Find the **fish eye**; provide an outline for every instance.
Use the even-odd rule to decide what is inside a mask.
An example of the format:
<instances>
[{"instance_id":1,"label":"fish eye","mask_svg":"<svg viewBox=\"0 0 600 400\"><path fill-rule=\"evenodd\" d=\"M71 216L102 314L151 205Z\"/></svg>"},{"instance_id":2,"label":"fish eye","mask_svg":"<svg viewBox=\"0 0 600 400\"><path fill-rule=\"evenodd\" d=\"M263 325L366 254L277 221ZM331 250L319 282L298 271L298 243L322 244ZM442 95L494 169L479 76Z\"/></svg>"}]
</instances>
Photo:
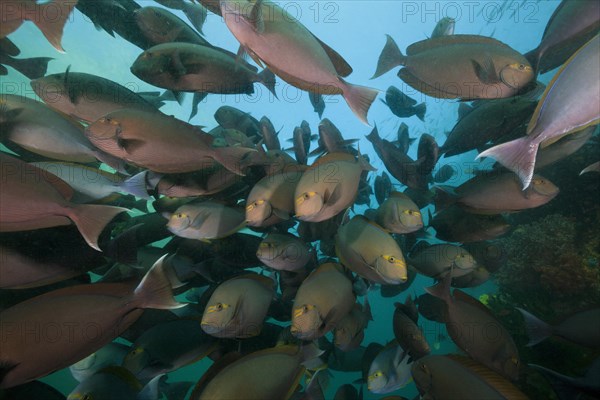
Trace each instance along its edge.
<instances>
[{"instance_id":1,"label":"fish eye","mask_svg":"<svg viewBox=\"0 0 600 400\"><path fill-rule=\"evenodd\" d=\"M82 400L93 400L92 396L90 394L86 394L82 396L81 399Z\"/></svg>"},{"instance_id":2,"label":"fish eye","mask_svg":"<svg viewBox=\"0 0 600 400\"><path fill-rule=\"evenodd\" d=\"M391 256L388 258L388 261L392 263L395 262L395 257Z\"/></svg>"},{"instance_id":3,"label":"fish eye","mask_svg":"<svg viewBox=\"0 0 600 400\"><path fill-rule=\"evenodd\" d=\"M527 67L523 64L519 64L519 70L525 70L526 68Z\"/></svg>"}]
</instances>

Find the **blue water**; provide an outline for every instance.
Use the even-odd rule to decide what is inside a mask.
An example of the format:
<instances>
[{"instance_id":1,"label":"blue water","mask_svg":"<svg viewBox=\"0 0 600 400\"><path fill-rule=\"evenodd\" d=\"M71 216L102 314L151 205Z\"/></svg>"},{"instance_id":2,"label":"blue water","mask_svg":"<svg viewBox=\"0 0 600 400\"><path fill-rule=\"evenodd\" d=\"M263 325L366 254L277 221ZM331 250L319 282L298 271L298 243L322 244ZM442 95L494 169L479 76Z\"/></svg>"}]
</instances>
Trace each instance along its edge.
<instances>
[{"instance_id":1,"label":"blue water","mask_svg":"<svg viewBox=\"0 0 600 400\"><path fill-rule=\"evenodd\" d=\"M407 119L396 118L379 99L374 102L368 117L371 124L376 124L382 137L393 140L400 122L408 124L412 138L428 132L441 144L457 120L458 102L431 98L415 91L396 76L396 69L374 80L369 80L375 70L377 60L385 42L385 34L391 34L403 51L407 46L428 37L439 19L449 16L456 19L456 33L491 36L524 53L536 47L540 40L547 21L559 2L554 0L536 1L518 0L507 5L502 1L307 1L278 3L299 20L318 37L340 53L355 70L346 80L350 82L380 89L382 99L388 86L394 85L420 103L427 102L425 123L414 117ZM129 68L142 50L117 36L113 37L98 29L76 9L66 25L62 42L67 54L57 53L32 23L26 23L9 38L22 49L21 57L50 56L56 59L49 64L48 74L63 72L70 65L72 71L94 74L114 80L135 91L157 90L131 74ZM310 103L307 94L278 80L278 100L269 94L264 86L255 85L255 95L209 95L200 105L198 115L190 122L210 129L216 125L213 114L222 105L231 105L251 113L257 119L264 115L269 117L278 131L281 144L292 137L293 128L305 119L316 134L319 120ZM343 99L338 96L327 96L324 116L336 125L347 139L356 138L361 152L368 155L379 173L385 168L364 136L372 130L354 116ZM384 344L393 338L392 326L393 302L403 301L407 295L421 295L424 287L432 284L432 280L419 276L409 291L394 299L382 299L376 291L369 295L374 317L367 330L364 345L374 341ZM209 13L204 29L205 37L213 44L236 52L239 44L219 17ZM1 79L0 92L35 97L26 78L9 68L9 75ZM197 381L211 362L206 359L170 374L169 381L186 380ZM446 183L455 186L471 177L466 171L481 164L475 160L475 151L450 160L461 165L460 174ZM66 393L77 384L66 369L42 379ZM184 104L169 103L160 110L187 121L192 97L188 95ZM331 398L339 385L357 379L360 375L333 372L334 376L326 397ZM423 327L431 344L437 341L444 326L422 319ZM475 297L496 290L491 282L467 292ZM444 354L457 351L449 338L434 353ZM413 382L396 393L411 398L418 394ZM548 82L553 73L548 73L538 78L543 82ZM152 1L138 1L142 5L162 6ZM411 157L416 158L416 144L408 151ZM365 387L365 399L381 398L367 392ZM172 11L185 20L183 13ZM355 211L359 213L365 209L358 206ZM442 160L435 170L448 161ZM374 197L371 206L377 206Z\"/></svg>"}]
</instances>

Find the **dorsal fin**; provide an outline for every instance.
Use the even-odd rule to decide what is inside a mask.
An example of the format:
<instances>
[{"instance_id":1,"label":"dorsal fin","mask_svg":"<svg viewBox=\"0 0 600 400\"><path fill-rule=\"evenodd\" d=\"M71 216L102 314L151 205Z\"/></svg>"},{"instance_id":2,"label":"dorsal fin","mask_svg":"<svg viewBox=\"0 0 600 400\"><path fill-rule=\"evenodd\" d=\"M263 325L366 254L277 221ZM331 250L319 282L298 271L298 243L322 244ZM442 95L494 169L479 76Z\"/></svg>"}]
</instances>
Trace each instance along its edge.
<instances>
[{"instance_id":1,"label":"dorsal fin","mask_svg":"<svg viewBox=\"0 0 600 400\"><path fill-rule=\"evenodd\" d=\"M459 289L454 289L453 294L454 300L469 304L488 314L490 316L496 319L493 313L483 304L478 300L467 294Z\"/></svg>"},{"instance_id":2,"label":"dorsal fin","mask_svg":"<svg viewBox=\"0 0 600 400\"><path fill-rule=\"evenodd\" d=\"M349 161L353 162L357 160L352 154L339 152L335 152L333 153L329 153L321 157L314 161L312 165L307 170L311 170L320 166L327 163L339 161Z\"/></svg>"},{"instance_id":3,"label":"dorsal fin","mask_svg":"<svg viewBox=\"0 0 600 400\"><path fill-rule=\"evenodd\" d=\"M477 362L467 357L455 355L446 355L446 357L459 364L468 370L499 393L504 398L514 400L524 400L529 399L520 390L509 381L497 373Z\"/></svg>"},{"instance_id":4,"label":"dorsal fin","mask_svg":"<svg viewBox=\"0 0 600 400\"><path fill-rule=\"evenodd\" d=\"M507 48L507 45L495 39L489 37L477 35L450 35L446 36L442 36L428 39L411 44L406 51L407 56L413 56L422 52L442 47L463 44L482 44L502 47Z\"/></svg>"},{"instance_id":5,"label":"dorsal fin","mask_svg":"<svg viewBox=\"0 0 600 400\"><path fill-rule=\"evenodd\" d=\"M346 77L352 73L353 69L340 54L326 44L313 34L311 33L313 36L319 43L327 54L335 68L338 75L342 77Z\"/></svg>"}]
</instances>

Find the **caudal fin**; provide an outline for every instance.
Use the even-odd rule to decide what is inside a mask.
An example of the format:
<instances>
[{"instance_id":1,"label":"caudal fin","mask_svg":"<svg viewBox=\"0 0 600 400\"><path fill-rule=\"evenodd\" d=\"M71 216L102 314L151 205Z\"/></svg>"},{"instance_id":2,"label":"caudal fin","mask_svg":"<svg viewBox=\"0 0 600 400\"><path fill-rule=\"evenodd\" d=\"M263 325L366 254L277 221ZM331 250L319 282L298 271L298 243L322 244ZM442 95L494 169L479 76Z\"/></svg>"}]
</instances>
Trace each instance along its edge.
<instances>
[{"instance_id":1,"label":"caudal fin","mask_svg":"<svg viewBox=\"0 0 600 400\"><path fill-rule=\"evenodd\" d=\"M479 154L476 158L487 157L491 157L495 159L504 166L517 174L523 185L523 191L530 185L534 172L536 156L539 144L535 143L527 136L515 140L492 147Z\"/></svg>"},{"instance_id":2,"label":"caudal fin","mask_svg":"<svg viewBox=\"0 0 600 400\"><path fill-rule=\"evenodd\" d=\"M369 125L367 118L367 114L371 105L379 93L376 89L351 84L344 81L343 79L339 78L345 86L343 93L344 98L351 109L358 118L367 125Z\"/></svg>"},{"instance_id":3,"label":"caudal fin","mask_svg":"<svg viewBox=\"0 0 600 400\"><path fill-rule=\"evenodd\" d=\"M458 201L458 196L454 193L454 188L447 186L437 185L439 186L434 186L435 195L434 202L436 213L438 213L454 204Z\"/></svg>"},{"instance_id":4,"label":"caudal fin","mask_svg":"<svg viewBox=\"0 0 600 400\"><path fill-rule=\"evenodd\" d=\"M89 245L96 250L101 251L97 242L100 235L108 223L117 215L128 210L128 209L120 207L109 206L90 204L80 204L73 207L69 218L74 222L82 236Z\"/></svg>"},{"instance_id":5,"label":"caudal fin","mask_svg":"<svg viewBox=\"0 0 600 400\"><path fill-rule=\"evenodd\" d=\"M148 171L143 171L126 180L119 187L124 191L137 197L145 199L149 199L150 197L148 193L147 188L146 176Z\"/></svg>"},{"instance_id":6,"label":"caudal fin","mask_svg":"<svg viewBox=\"0 0 600 400\"><path fill-rule=\"evenodd\" d=\"M379 57L376 71L371 78L372 79L376 78L391 70L393 68L400 65L404 65L406 58L401 52L399 48L391 36L386 34L386 43Z\"/></svg>"},{"instance_id":7,"label":"caudal fin","mask_svg":"<svg viewBox=\"0 0 600 400\"><path fill-rule=\"evenodd\" d=\"M44 57L34 57L36 58L16 59L11 59L11 66L31 80L36 79L43 77L47 73L48 63L54 58Z\"/></svg>"},{"instance_id":8,"label":"caudal fin","mask_svg":"<svg viewBox=\"0 0 600 400\"><path fill-rule=\"evenodd\" d=\"M275 74L270 70L271 69L266 68L258 74L258 75L260 83L262 83L277 99L277 95L275 90L276 80Z\"/></svg>"},{"instance_id":9,"label":"caudal fin","mask_svg":"<svg viewBox=\"0 0 600 400\"><path fill-rule=\"evenodd\" d=\"M532 346L537 344L541 342L553 334L552 326L541 320L532 314L525 310L520 308L516 308L523 315L525 324L529 339L527 346Z\"/></svg>"},{"instance_id":10,"label":"caudal fin","mask_svg":"<svg viewBox=\"0 0 600 400\"><path fill-rule=\"evenodd\" d=\"M425 116L426 112L426 105L425 103L421 103L414 108L416 116L422 121L424 121Z\"/></svg>"},{"instance_id":11,"label":"caudal fin","mask_svg":"<svg viewBox=\"0 0 600 400\"><path fill-rule=\"evenodd\" d=\"M227 169L232 172L239 175L245 175L244 169L251 165L251 153L255 153L257 151L251 148L235 146L228 147L214 148L214 159L221 164Z\"/></svg>"},{"instance_id":12,"label":"caudal fin","mask_svg":"<svg viewBox=\"0 0 600 400\"><path fill-rule=\"evenodd\" d=\"M170 309L183 308L186 304L178 302L173 296L171 284L163 269L164 260L167 255L167 253L158 260L155 263L142 279L134 291L134 296L136 303L136 307L141 308Z\"/></svg>"},{"instance_id":13,"label":"caudal fin","mask_svg":"<svg viewBox=\"0 0 600 400\"><path fill-rule=\"evenodd\" d=\"M53 47L54 47L60 52L64 53L61 43L64 27L71 12L77 3L77 0L54 0L45 4L36 5L36 13L31 20L41 31Z\"/></svg>"},{"instance_id":14,"label":"caudal fin","mask_svg":"<svg viewBox=\"0 0 600 400\"><path fill-rule=\"evenodd\" d=\"M434 296L439 298L448 304L451 303L452 299L450 291L451 283L452 279L451 272L445 276L443 280L439 282L435 285L430 287L426 287L425 290L430 294Z\"/></svg>"}]
</instances>

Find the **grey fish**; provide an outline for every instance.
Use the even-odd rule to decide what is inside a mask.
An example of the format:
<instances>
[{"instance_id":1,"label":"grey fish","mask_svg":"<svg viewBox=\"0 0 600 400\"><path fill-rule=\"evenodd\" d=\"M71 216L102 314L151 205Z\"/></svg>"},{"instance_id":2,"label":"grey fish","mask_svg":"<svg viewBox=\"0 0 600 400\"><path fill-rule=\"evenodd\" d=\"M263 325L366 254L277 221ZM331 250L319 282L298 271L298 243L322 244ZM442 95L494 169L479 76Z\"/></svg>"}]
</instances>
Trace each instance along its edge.
<instances>
[{"instance_id":1,"label":"grey fish","mask_svg":"<svg viewBox=\"0 0 600 400\"><path fill-rule=\"evenodd\" d=\"M487 143L496 141L509 134L529 120L536 106L536 101L526 96L519 96L514 98L489 100L474 108L464 116L459 119L447 136L446 140L440 150L447 157L463 153L475 149L483 148Z\"/></svg>"},{"instance_id":2,"label":"grey fish","mask_svg":"<svg viewBox=\"0 0 600 400\"><path fill-rule=\"evenodd\" d=\"M326 151L330 153L337 152L353 153L350 146L358 141L358 139L350 139L348 140L344 139L340 131L329 119L325 118L319 124L318 129L319 131L318 146L315 150L311 151L310 155L317 155Z\"/></svg>"},{"instance_id":3,"label":"grey fish","mask_svg":"<svg viewBox=\"0 0 600 400\"><path fill-rule=\"evenodd\" d=\"M317 357L322 353L312 344L302 346L286 345L260 350L239 358L233 358L233 362L227 361L213 370L209 370L205 379L200 380L189 399L195 400L222 399L238 399L242 398L255 400L270 399L287 399L292 395L304 373L307 366L322 364ZM261 384L257 386L257 375L261 377Z\"/></svg>"},{"instance_id":4,"label":"grey fish","mask_svg":"<svg viewBox=\"0 0 600 400\"><path fill-rule=\"evenodd\" d=\"M245 214L240 210L218 203L210 201L206 201L199 203L194 203L186 204L178 208L170 217L167 226L169 230L178 236L193 239L201 240L220 239L233 234L246 225L245 218Z\"/></svg>"},{"instance_id":5,"label":"grey fish","mask_svg":"<svg viewBox=\"0 0 600 400\"><path fill-rule=\"evenodd\" d=\"M260 73L256 73L256 69L249 65L237 62L234 55L220 49L191 43L169 42L154 46L146 50L136 59L131 67L131 72L139 78L153 85L170 90L225 94L254 94L254 82L262 83L276 98L275 87L275 79L270 70L265 69Z\"/></svg>"},{"instance_id":6,"label":"grey fish","mask_svg":"<svg viewBox=\"0 0 600 400\"><path fill-rule=\"evenodd\" d=\"M238 174L243 174L243 169L247 165L249 153L257 152L253 149L238 147L216 147L212 145L214 138L197 127L158 112L151 112L133 109L121 109L104 116L86 128L85 135L99 148L114 156L133 164L147 168L155 172L168 173L178 173L189 172L212 167L218 163L222 165L229 170Z\"/></svg>"},{"instance_id":7,"label":"grey fish","mask_svg":"<svg viewBox=\"0 0 600 400\"><path fill-rule=\"evenodd\" d=\"M433 178L434 182L438 183L442 183L446 182L451 179L456 175L457 175L457 168L456 168L449 164L444 164L446 165L441 166L434 175Z\"/></svg>"},{"instance_id":8,"label":"grey fish","mask_svg":"<svg viewBox=\"0 0 600 400\"><path fill-rule=\"evenodd\" d=\"M383 284L393 285L405 282L407 278L406 262L398 244L390 234L377 224L368 220L364 216L357 215L339 228L335 240L336 253L342 264L356 273L372 282Z\"/></svg>"},{"instance_id":9,"label":"grey fish","mask_svg":"<svg viewBox=\"0 0 600 400\"><path fill-rule=\"evenodd\" d=\"M513 96L533 79L535 73L524 56L500 41L487 37L476 35L457 35L441 36L414 43L407 48L406 55L402 54L397 45L390 36L386 34L387 38L386 44L379 58L377 69L372 79L381 75L399 65L404 66L398 73L399 77L410 86L423 93L438 98L459 98L465 100L481 98L505 98Z\"/></svg>"},{"instance_id":10,"label":"grey fish","mask_svg":"<svg viewBox=\"0 0 600 400\"><path fill-rule=\"evenodd\" d=\"M292 310L292 326L291 331L294 336L303 340L313 340L323 336L334 328L352 309L355 303L355 297L352 291L352 283L344 272L340 264L328 263L321 265L304 280L297 292Z\"/></svg>"},{"instance_id":11,"label":"grey fish","mask_svg":"<svg viewBox=\"0 0 600 400\"><path fill-rule=\"evenodd\" d=\"M540 43L536 48L524 55L535 68L538 73L544 73L561 65L579 48L596 35L600 26L600 8L596 1L562 1L554 11L547 24Z\"/></svg>"},{"instance_id":12,"label":"grey fish","mask_svg":"<svg viewBox=\"0 0 600 400\"><path fill-rule=\"evenodd\" d=\"M455 19L448 17L444 17L438 21L431 34L431 38L442 36L453 35L455 28Z\"/></svg>"},{"instance_id":13,"label":"grey fish","mask_svg":"<svg viewBox=\"0 0 600 400\"><path fill-rule=\"evenodd\" d=\"M69 202L73 195L73 189L66 183L56 176L25 163L5 153L0 153L0 170L2 174L2 188L0 199L0 232L8 232L32 230L74 223L88 244L95 249L100 251L97 241L100 235L108 223L117 215L128 210L124 208L100 205L76 204Z\"/></svg>"},{"instance_id":14,"label":"grey fish","mask_svg":"<svg viewBox=\"0 0 600 400\"><path fill-rule=\"evenodd\" d=\"M20 303L1 312L2 330L5 340L0 361L2 366L2 377L0 387L5 388L15 386L36 379L56 370L66 367L97 350L114 339L131 325L141 314L143 308L173 309L183 306L172 297L171 286L160 268L153 267L136 287L125 283L79 285L53 291ZM26 336L22 330L28 324L38 324L39 328L38 334L42 335L42 327L56 327L51 336L45 333L43 340L23 340Z\"/></svg>"},{"instance_id":15,"label":"grey fish","mask_svg":"<svg viewBox=\"0 0 600 400\"><path fill-rule=\"evenodd\" d=\"M389 176L386 172L382 172L382 174L375 177L374 188L374 192L377 202L381 206L388 197L392 191L392 185Z\"/></svg>"},{"instance_id":16,"label":"grey fish","mask_svg":"<svg viewBox=\"0 0 600 400\"><path fill-rule=\"evenodd\" d=\"M421 174L421 166L425 160L424 159L414 160L407 155L403 150L397 148L390 142L380 137L376 126L366 138L372 143L375 150L390 174L399 181L410 188L421 190L426 189L428 185L426 174Z\"/></svg>"},{"instance_id":17,"label":"grey fish","mask_svg":"<svg viewBox=\"0 0 600 400\"><path fill-rule=\"evenodd\" d=\"M471 254L461 247L449 244L434 244L420 251L415 254L411 254L408 260L409 264L417 269L418 273L437 279L441 279L448 275L455 277L462 276L469 273L477 267L477 263Z\"/></svg>"},{"instance_id":18,"label":"grey fish","mask_svg":"<svg viewBox=\"0 0 600 400\"><path fill-rule=\"evenodd\" d=\"M518 350L509 332L502 325L486 306L476 299L457 289L451 295L450 290L451 277L449 273L443 281L432 287L425 288L429 293L441 299L446 303L447 311L445 320L447 329L450 336L459 348L466 352L472 358L505 377L512 380L517 380L519 375L520 361ZM487 330L490 326L494 327L494 337Z\"/></svg>"},{"instance_id":19,"label":"grey fish","mask_svg":"<svg viewBox=\"0 0 600 400\"><path fill-rule=\"evenodd\" d=\"M517 308L523 315L530 341L527 346L532 346L554 335L562 337L574 343L594 349L600 347L600 332L597 325L590 321L597 321L600 316L600 308L594 308L584 311L578 312L566 318L556 325L549 325L532 314L521 308Z\"/></svg>"},{"instance_id":20,"label":"grey fish","mask_svg":"<svg viewBox=\"0 0 600 400\"><path fill-rule=\"evenodd\" d=\"M598 126L591 126L572 134L568 135L556 142L544 148L540 149L536 157L536 162L535 171L539 170L565 158L568 157L579 150L592 136L597 127Z\"/></svg>"},{"instance_id":21,"label":"grey fish","mask_svg":"<svg viewBox=\"0 0 600 400\"><path fill-rule=\"evenodd\" d=\"M159 3L165 6L173 9L180 10L185 14L189 21L200 34L203 34L203 26L206 20L208 14L208 10L206 6L194 2L190 2L182 0L155 0Z\"/></svg>"},{"instance_id":22,"label":"grey fish","mask_svg":"<svg viewBox=\"0 0 600 400\"><path fill-rule=\"evenodd\" d=\"M155 45L170 42L184 42L197 44L207 46L211 45L186 23L174 14L164 8L149 6L145 7L139 8L134 11L134 18L141 31L148 40ZM192 4L191 3L181 3L185 4Z\"/></svg>"},{"instance_id":23,"label":"grey fish","mask_svg":"<svg viewBox=\"0 0 600 400\"><path fill-rule=\"evenodd\" d=\"M416 139L409 136L409 130L408 126L403 121L398 128L397 135L397 139L396 143L398 148L406 154L409 150L410 146Z\"/></svg>"},{"instance_id":24,"label":"grey fish","mask_svg":"<svg viewBox=\"0 0 600 400\"><path fill-rule=\"evenodd\" d=\"M20 49L7 38L5 37L0 40L0 75L8 75L8 70L3 66L9 66L18 71L30 79L36 79L44 76L47 70L48 64L53 58L46 57L20 58L16 58L14 57L20 54Z\"/></svg>"},{"instance_id":25,"label":"grey fish","mask_svg":"<svg viewBox=\"0 0 600 400\"><path fill-rule=\"evenodd\" d=\"M102 399L139 400L158 400L158 388L159 379L152 380L144 387L129 371L122 367L118 366L109 366L95 373L84 381L79 383L71 392L66 400L93 399Z\"/></svg>"},{"instance_id":26,"label":"grey fish","mask_svg":"<svg viewBox=\"0 0 600 400\"><path fill-rule=\"evenodd\" d=\"M418 230L423 227L423 222L421 213L418 207L408 196L403 193L392 191L389 196L377 210L375 214L375 222L389 231L393 233L402 234L410 233Z\"/></svg>"},{"instance_id":27,"label":"grey fish","mask_svg":"<svg viewBox=\"0 0 600 400\"><path fill-rule=\"evenodd\" d=\"M504 166L518 174L524 190L530 185L533 177L536 160L536 156L539 146L545 147L555 142L566 135L596 124L600 123L600 97L596 95L600 90L600 81L597 77L597 72L600 68L600 35L596 35L572 56L555 76L546 89L527 128L527 136L516 140L493 147L479 154L478 158L483 157L493 157ZM565 103L569 106L565 112Z\"/></svg>"},{"instance_id":28,"label":"grey fish","mask_svg":"<svg viewBox=\"0 0 600 400\"><path fill-rule=\"evenodd\" d=\"M292 271L296 271L305 267L310 260L312 255L309 247L299 238L289 234L270 233L260 244L257 253L257 258L263 262L267 266L277 270Z\"/></svg>"},{"instance_id":29,"label":"grey fish","mask_svg":"<svg viewBox=\"0 0 600 400\"><path fill-rule=\"evenodd\" d=\"M415 115L422 121L424 121L426 110L426 104L422 103L418 105L416 101L405 94L394 86L391 86L387 89L385 99L381 101L387 105L393 114L401 118L407 118Z\"/></svg>"},{"instance_id":30,"label":"grey fish","mask_svg":"<svg viewBox=\"0 0 600 400\"><path fill-rule=\"evenodd\" d=\"M555 392L560 400L566 400L581 397L581 394L586 394L592 397L596 397L600 396L600 361L597 357L588 368L584 376L578 377L567 376L542 366L529 363L529 367L535 369L548 379Z\"/></svg>"},{"instance_id":31,"label":"grey fish","mask_svg":"<svg viewBox=\"0 0 600 400\"><path fill-rule=\"evenodd\" d=\"M79 382L81 382L85 380L95 373L106 367L120 365L128 352L129 347L123 344L113 342L104 346L97 351L70 366L69 370L74 378Z\"/></svg>"},{"instance_id":32,"label":"grey fish","mask_svg":"<svg viewBox=\"0 0 600 400\"><path fill-rule=\"evenodd\" d=\"M281 173L275 174L264 177L255 184L248 195L246 203L246 220L249 226L269 226L289 219L294 212L294 191L303 173L302 168L287 168Z\"/></svg>"},{"instance_id":33,"label":"grey fish","mask_svg":"<svg viewBox=\"0 0 600 400\"><path fill-rule=\"evenodd\" d=\"M99 159L116 169L120 168L118 160L97 149L84 135L84 127L78 122L54 110L43 103L25 97L9 94L3 94L0 99L0 122L5 138L15 143L26 150L45 157L65 161L83 163L92 163Z\"/></svg>"},{"instance_id":34,"label":"grey fish","mask_svg":"<svg viewBox=\"0 0 600 400\"><path fill-rule=\"evenodd\" d=\"M531 186L523 191L517 176L510 171L476 176L455 189L438 187L438 192L435 200L437 212L453 204L457 205L470 212L478 214L499 214L505 212L512 212L540 206L549 202L559 193L559 189L553 183L539 175L533 177Z\"/></svg>"},{"instance_id":35,"label":"grey fish","mask_svg":"<svg viewBox=\"0 0 600 400\"><path fill-rule=\"evenodd\" d=\"M346 153L329 153L314 162L303 174L298 183L295 190L295 209L296 217L304 221L317 222L329 219L345 210L353 204L356 198L360 180L363 171L373 171L374 169L363 156L356 157Z\"/></svg>"},{"instance_id":36,"label":"grey fish","mask_svg":"<svg viewBox=\"0 0 600 400\"><path fill-rule=\"evenodd\" d=\"M363 305L356 303L353 309L343 318L339 321L334 329L334 343L336 347L345 352L358 348L364 339L364 331L367 327L369 322L373 320L367 296Z\"/></svg>"},{"instance_id":37,"label":"grey fish","mask_svg":"<svg viewBox=\"0 0 600 400\"><path fill-rule=\"evenodd\" d=\"M510 230L511 226L505 217L501 215L479 215L467 212L456 206L452 206L449 208L445 209L438 213L432 218L429 219L429 226L433 227L436 231L436 237L442 240L451 242L468 243L494 239L506 233Z\"/></svg>"},{"instance_id":38,"label":"grey fish","mask_svg":"<svg viewBox=\"0 0 600 400\"><path fill-rule=\"evenodd\" d=\"M281 146L279 140L277 136L279 132L276 132L274 127L271 121L265 116L263 116L260 121L262 136L265 145L268 150L281 150Z\"/></svg>"},{"instance_id":39,"label":"grey fish","mask_svg":"<svg viewBox=\"0 0 600 400\"><path fill-rule=\"evenodd\" d=\"M212 336L222 338L247 338L256 336L260 333L270 304L274 294L273 281L267 277L255 274L245 274L230 279L220 284L210 297L203 314L201 324L202 330Z\"/></svg>"},{"instance_id":40,"label":"grey fish","mask_svg":"<svg viewBox=\"0 0 600 400\"><path fill-rule=\"evenodd\" d=\"M409 356L395 340L384 347L376 356L370 366L367 380L368 390L373 393L380 394L390 393L407 385L411 379L411 372L412 363Z\"/></svg>"},{"instance_id":41,"label":"grey fish","mask_svg":"<svg viewBox=\"0 0 600 400\"><path fill-rule=\"evenodd\" d=\"M508 381L492 371L478 363L464 357L448 355L428 355L414 362L412 366L412 376L421 395L426 398L439 399L448 399L479 400L483 399L496 400L525 400L529 398Z\"/></svg>"},{"instance_id":42,"label":"grey fish","mask_svg":"<svg viewBox=\"0 0 600 400\"><path fill-rule=\"evenodd\" d=\"M199 319L182 319L158 324L144 332L131 346L124 357L122 365L132 373L141 381L146 381L160 375L173 371L202 359L217 347L212 337L203 332Z\"/></svg>"},{"instance_id":43,"label":"grey fish","mask_svg":"<svg viewBox=\"0 0 600 400\"><path fill-rule=\"evenodd\" d=\"M429 354L431 350L424 333L418 325L418 320L419 314L417 308L409 294L404 304L400 303L394 303L395 309L393 316L393 329L396 340L401 347L406 351L413 361Z\"/></svg>"},{"instance_id":44,"label":"grey fish","mask_svg":"<svg viewBox=\"0 0 600 400\"><path fill-rule=\"evenodd\" d=\"M34 91L49 107L80 120L90 123L111 112L124 108L133 108L151 111L156 111L156 107L141 96L135 93L126 87L106 78L82 72L71 72L69 67L66 72L48 75L31 81L30 85Z\"/></svg>"}]
</instances>

